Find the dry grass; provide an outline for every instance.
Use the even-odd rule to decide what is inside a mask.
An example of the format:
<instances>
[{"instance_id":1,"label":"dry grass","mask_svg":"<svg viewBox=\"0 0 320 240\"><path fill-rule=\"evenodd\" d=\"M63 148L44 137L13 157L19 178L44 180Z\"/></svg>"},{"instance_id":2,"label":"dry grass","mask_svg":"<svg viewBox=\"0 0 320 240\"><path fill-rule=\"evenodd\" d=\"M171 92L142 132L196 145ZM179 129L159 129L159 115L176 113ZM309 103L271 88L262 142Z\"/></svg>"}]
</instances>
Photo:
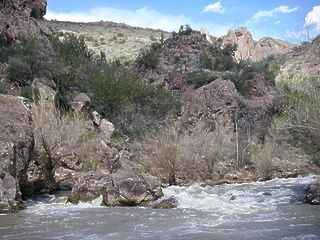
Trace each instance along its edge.
<instances>
[{"instance_id":1,"label":"dry grass","mask_svg":"<svg viewBox=\"0 0 320 240\"><path fill-rule=\"evenodd\" d=\"M53 164L53 157L55 149L60 148L71 149L75 149L79 144L81 140L89 131L87 127L87 121L84 116L80 113L69 113L63 114L57 109L52 101L47 101L42 96L37 104L33 104L32 109L33 121L34 133L36 149L41 152L45 152L46 157L45 161L52 162L48 164Z\"/></svg>"},{"instance_id":2,"label":"dry grass","mask_svg":"<svg viewBox=\"0 0 320 240\"><path fill-rule=\"evenodd\" d=\"M155 134L147 136L145 141L143 150L146 157L142 164L148 167L148 170L152 169L152 173L156 175L161 176L164 181L170 185L192 182L193 181L204 181L208 179L214 179L217 172L216 163L223 160L227 155L231 155L232 147L230 141L224 133L223 126L217 123L215 130L211 130L205 127L204 124L199 124L196 131L190 133L183 131L181 132L174 124L170 123L161 129ZM142 155L141 150L138 154Z\"/></svg>"}]
</instances>

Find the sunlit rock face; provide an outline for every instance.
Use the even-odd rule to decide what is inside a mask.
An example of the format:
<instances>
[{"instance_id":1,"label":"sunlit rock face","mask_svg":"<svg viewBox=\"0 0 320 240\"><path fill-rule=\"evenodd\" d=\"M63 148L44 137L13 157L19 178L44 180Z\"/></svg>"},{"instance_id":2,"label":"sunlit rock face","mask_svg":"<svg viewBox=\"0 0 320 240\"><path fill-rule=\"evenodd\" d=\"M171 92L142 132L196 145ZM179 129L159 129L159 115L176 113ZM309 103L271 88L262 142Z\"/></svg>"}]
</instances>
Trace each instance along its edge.
<instances>
[{"instance_id":1,"label":"sunlit rock face","mask_svg":"<svg viewBox=\"0 0 320 240\"><path fill-rule=\"evenodd\" d=\"M268 37L262 38L258 41L254 40L251 34L246 27L240 27L235 30L229 30L227 35L222 37L224 45L230 43L235 43L239 46L235 53L235 57L237 61L249 59L253 61L258 61L270 55L284 54L292 49L297 44L293 44L286 41L281 40Z\"/></svg>"}]
</instances>

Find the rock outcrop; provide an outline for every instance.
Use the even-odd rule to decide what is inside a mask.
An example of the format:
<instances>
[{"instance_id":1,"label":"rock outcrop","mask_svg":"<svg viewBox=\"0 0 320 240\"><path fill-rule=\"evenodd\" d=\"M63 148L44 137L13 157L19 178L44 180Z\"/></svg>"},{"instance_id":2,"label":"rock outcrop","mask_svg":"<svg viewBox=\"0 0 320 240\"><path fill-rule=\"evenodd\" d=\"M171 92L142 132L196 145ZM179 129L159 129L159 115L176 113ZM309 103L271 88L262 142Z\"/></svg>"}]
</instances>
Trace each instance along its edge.
<instances>
[{"instance_id":1,"label":"rock outcrop","mask_svg":"<svg viewBox=\"0 0 320 240\"><path fill-rule=\"evenodd\" d=\"M31 118L30 107L27 99L20 97L0 94L0 113L1 111L0 120L0 212L11 211L18 210L21 206L20 202L21 200L21 192L27 183L27 168L32 156L34 145L33 131L31 123Z\"/></svg>"},{"instance_id":2,"label":"rock outcrop","mask_svg":"<svg viewBox=\"0 0 320 240\"><path fill-rule=\"evenodd\" d=\"M226 36L222 36L223 44L234 43L238 44L238 48L235 53L235 57L237 61L249 59L253 61L258 61L270 55L284 54L290 51L296 45L283 40L275 39L268 37L263 38L258 41L254 40L251 34L246 27L240 27L235 30L229 30Z\"/></svg>"},{"instance_id":3,"label":"rock outcrop","mask_svg":"<svg viewBox=\"0 0 320 240\"><path fill-rule=\"evenodd\" d=\"M19 35L23 35L38 36L39 38L49 32L47 28L41 20L46 12L47 0L0 0L0 32L6 37L7 41L16 41Z\"/></svg>"},{"instance_id":4,"label":"rock outcrop","mask_svg":"<svg viewBox=\"0 0 320 240\"><path fill-rule=\"evenodd\" d=\"M200 29L200 33L203 35L205 35L208 42L213 43L212 38L211 40L211 35L210 34L205 27L203 27Z\"/></svg>"},{"instance_id":5,"label":"rock outcrop","mask_svg":"<svg viewBox=\"0 0 320 240\"><path fill-rule=\"evenodd\" d=\"M91 201L101 196L103 197L103 205L111 206L122 205L128 206L141 204L145 202L156 200L163 195L161 189L159 180L151 175L139 172L137 166L132 162L130 153L112 141L111 136L114 130L113 124L106 120L101 118L97 112L90 113L86 115L90 109L90 98L84 94L77 94L70 103L70 107L74 111L75 115L81 115L80 112L85 113L86 120L81 122L88 130L76 142L52 141L51 135L54 135L56 139L59 139L59 133L55 132L49 132L48 126L42 126L47 130L44 143L40 136L36 137L36 146L33 160L29 165L28 171L29 189L28 195L35 193L48 192L58 190L72 190L68 200L73 203ZM51 126L58 131L60 126ZM53 106L48 103L43 104L47 107ZM67 121L74 121L70 119Z\"/></svg>"},{"instance_id":6,"label":"rock outcrop","mask_svg":"<svg viewBox=\"0 0 320 240\"><path fill-rule=\"evenodd\" d=\"M191 128L196 125L197 121L215 122L224 117L232 121L229 121L231 132L232 134L234 125L237 124L242 136L247 136L250 138L253 134L263 139L269 126L270 126L275 109L281 104L281 97L272 87L268 87L266 81L262 75L258 74L252 79L252 87L253 91L250 99L243 97L236 89L234 84L229 80L218 79L202 87L195 90L191 89L182 95L183 109L180 120L184 127Z\"/></svg>"},{"instance_id":7,"label":"rock outcrop","mask_svg":"<svg viewBox=\"0 0 320 240\"><path fill-rule=\"evenodd\" d=\"M69 196L68 201L72 203L78 203L79 201L86 202L91 201L103 195L103 200L102 205L111 206L135 206L156 200L163 196L159 180L157 178L145 173L139 173L133 163L121 158L110 165L110 172L105 170L90 171L82 175L75 184L70 195Z\"/></svg>"}]
</instances>

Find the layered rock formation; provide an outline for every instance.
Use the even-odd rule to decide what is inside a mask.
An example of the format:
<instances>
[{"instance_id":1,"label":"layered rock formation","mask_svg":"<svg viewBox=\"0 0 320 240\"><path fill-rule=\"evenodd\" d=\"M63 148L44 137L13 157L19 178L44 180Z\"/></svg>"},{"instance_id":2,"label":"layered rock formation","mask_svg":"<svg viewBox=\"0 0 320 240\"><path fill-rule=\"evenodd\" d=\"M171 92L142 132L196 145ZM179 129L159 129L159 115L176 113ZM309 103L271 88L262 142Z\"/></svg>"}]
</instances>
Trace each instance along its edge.
<instances>
[{"instance_id":1,"label":"layered rock formation","mask_svg":"<svg viewBox=\"0 0 320 240\"><path fill-rule=\"evenodd\" d=\"M224 45L230 43L235 43L239 46L235 54L235 58L237 61L249 59L253 61L258 61L268 56L273 54L275 55L287 53L289 51L295 46L298 45L281 40L268 37L263 38L258 41L254 40L251 34L246 27L240 27L235 30L229 30L226 36L222 37Z\"/></svg>"}]
</instances>

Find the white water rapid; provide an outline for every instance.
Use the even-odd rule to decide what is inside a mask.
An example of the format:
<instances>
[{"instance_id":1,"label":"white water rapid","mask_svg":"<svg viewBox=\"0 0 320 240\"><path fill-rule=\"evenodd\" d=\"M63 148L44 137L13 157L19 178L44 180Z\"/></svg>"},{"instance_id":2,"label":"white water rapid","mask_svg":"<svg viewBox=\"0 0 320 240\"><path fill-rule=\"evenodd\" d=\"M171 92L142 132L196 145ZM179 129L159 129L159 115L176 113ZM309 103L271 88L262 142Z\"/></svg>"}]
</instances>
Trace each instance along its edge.
<instances>
[{"instance_id":1,"label":"white water rapid","mask_svg":"<svg viewBox=\"0 0 320 240\"><path fill-rule=\"evenodd\" d=\"M311 240L320 239L320 206L314 206L301 203L300 199L305 196L305 188L320 177L315 175L309 175L291 179L275 179L270 181L241 184L227 184L210 187L202 187L198 185L194 185L187 187L169 187L164 190L166 197L173 195L179 202L178 208L172 209L154 209L138 207L100 207L101 199L97 199L91 203L81 203L77 205L65 204L66 196L62 194L54 196L46 195L34 200L27 200L28 208L18 213L0 215L0 239L115 239L119 240L128 239L195 239L199 240L206 239L254 239Z\"/></svg>"}]
</instances>

